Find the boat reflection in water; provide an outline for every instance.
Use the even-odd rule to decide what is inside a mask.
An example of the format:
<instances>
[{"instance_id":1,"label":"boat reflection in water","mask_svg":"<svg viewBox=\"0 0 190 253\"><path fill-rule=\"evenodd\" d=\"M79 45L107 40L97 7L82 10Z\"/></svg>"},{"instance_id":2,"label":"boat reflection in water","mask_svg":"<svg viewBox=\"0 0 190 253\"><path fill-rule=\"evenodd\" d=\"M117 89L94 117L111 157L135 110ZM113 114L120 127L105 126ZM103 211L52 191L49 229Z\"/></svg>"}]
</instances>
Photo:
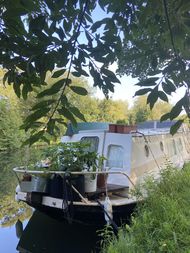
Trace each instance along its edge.
<instances>
[{"instance_id":1,"label":"boat reflection in water","mask_svg":"<svg viewBox=\"0 0 190 253\"><path fill-rule=\"evenodd\" d=\"M97 230L101 228L77 223L69 224L65 221L59 221L52 218L48 216L41 212L35 211L33 215L29 221L23 232L19 231L20 240L17 246L17 250L21 253L84 253L99 252L99 248L100 238L97 234ZM20 226L17 225L17 231Z\"/></svg>"}]
</instances>

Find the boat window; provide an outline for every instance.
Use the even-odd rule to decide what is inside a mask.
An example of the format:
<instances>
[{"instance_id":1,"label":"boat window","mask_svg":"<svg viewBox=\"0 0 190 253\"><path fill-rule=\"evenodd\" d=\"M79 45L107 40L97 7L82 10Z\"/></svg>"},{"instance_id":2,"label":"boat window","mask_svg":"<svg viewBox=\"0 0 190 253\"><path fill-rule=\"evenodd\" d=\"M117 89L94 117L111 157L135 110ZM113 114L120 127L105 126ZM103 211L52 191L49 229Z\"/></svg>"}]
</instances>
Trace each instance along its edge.
<instances>
[{"instance_id":1,"label":"boat window","mask_svg":"<svg viewBox=\"0 0 190 253\"><path fill-rule=\"evenodd\" d=\"M99 138L96 136L92 136L88 137L82 137L81 140L82 143L87 143L89 144L88 151L93 152L97 152L98 150Z\"/></svg>"},{"instance_id":2,"label":"boat window","mask_svg":"<svg viewBox=\"0 0 190 253\"><path fill-rule=\"evenodd\" d=\"M108 150L107 160L107 164L106 165L111 168L113 167L122 168L123 168L124 152L124 150L122 146L116 145L109 145Z\"/></svg>"},{"instance_id":3,"label":"boat window","mask_svg":"<svg viewBox=\"0 0 190 253\"><path fill-rule=\"evenodd\" d=\"M161 151L164 151L164 146L162 140L160 143L160 147Z\"/></svg>"},{"instance_id":4,"label":"boat window","mask_svg":"<svg viewBox=\"0 0 190 253\"><path fill-rule=\"evenodd\" d=\"M149 155L149 149L148 145L144 145L146 146L144 148L146 157L150 156Z\"/></svg>"}]
</instances>

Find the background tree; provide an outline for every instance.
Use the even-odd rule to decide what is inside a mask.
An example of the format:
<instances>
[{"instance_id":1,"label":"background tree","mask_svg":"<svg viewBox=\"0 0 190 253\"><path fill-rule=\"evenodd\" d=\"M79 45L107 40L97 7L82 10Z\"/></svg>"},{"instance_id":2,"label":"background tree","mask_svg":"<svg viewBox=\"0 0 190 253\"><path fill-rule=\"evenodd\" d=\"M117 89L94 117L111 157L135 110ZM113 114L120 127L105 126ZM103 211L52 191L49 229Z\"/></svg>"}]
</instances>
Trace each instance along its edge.
<instances>
[{"instance_id":1,"label":"background tree","mask_svg":"<svg viewBox=\"0 0 190 253\"><path fill-rule=\"evenodd\" d=\"M131 109L130 112L130 122L134 124L137 123L146 121L151 120L159 120L161 116L171 110L172 106L171 104L165 102L159 101L157 103L151 111L150 108L147 104L147 96L141 96L135 100L134 104Z\"/></svg>"},{"instance_id":2,"label":"background tree","mask_svg":"<svg viewBox=\"0 0 190 253\"><path fill-rule=\"evenodd\" d=\"M116 123L118 121L124 121L126 122L128 118L128 111L129 111L128 107L128 103L124 101L120 100L116 100L116 101L109 99L110 100L104 99L103 100L99 100L98 103L99 112L97 116L97 121L112 122Z\"/></svg>"}]
</instances>

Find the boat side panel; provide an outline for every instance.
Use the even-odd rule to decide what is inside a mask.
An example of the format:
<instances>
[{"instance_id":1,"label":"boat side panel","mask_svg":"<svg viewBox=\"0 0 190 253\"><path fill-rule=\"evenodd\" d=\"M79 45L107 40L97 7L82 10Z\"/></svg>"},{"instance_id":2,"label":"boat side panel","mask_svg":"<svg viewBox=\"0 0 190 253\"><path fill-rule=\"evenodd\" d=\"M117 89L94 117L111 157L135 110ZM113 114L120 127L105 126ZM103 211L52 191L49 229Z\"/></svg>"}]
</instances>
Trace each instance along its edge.
<instances>
[{"instance_id":1,"label":"boat side panel","mask_svg":"<svg viewBox=\"0 0 190 253\"><path fill-rule=\"evenodd\" d=\"M132 142L132 167L130 176L134 183L142 182L148 175L152 175L155 178L159 177L160 171L161 169L165 168L169 165L179 168L183 167L184 162L189 161L190 157L189 148L190 148L189 141L189 133L177 133L174 137L169 134L165 134L151 135L144 137L143 136L133 137Z\"/></svg>"}]
</instances>

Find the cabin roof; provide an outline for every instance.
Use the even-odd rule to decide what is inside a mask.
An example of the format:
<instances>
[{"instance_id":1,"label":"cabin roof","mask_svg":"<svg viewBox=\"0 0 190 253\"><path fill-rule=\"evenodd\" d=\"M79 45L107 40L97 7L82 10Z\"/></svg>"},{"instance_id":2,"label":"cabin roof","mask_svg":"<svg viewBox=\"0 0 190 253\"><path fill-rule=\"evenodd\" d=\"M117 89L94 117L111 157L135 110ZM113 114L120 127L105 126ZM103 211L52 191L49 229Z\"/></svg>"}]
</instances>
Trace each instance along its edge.
<instances>
[{"instance_id":1,"label":"cabin roof","mask_svg":"<svg viewBox=\"0 0 190 253\"><path fill-rule=\"evenodd\" d=\"M92 130L108 130L109 128L109 123L103 122L81 122L77 124L77 127L74 127L70 122L68 125L65 135L72 136L73 134L77 134L79 131Z\"/></svg>"},{"instance_id":2,"label":"cabin roof","mask_svg":"<svg viewBox=\"0 0 190 253\"><path fill-rule=\"evenodd\" d=\"M152 129L165 128L169 128L177 122L178 121L166 121L162 122L158 121L147 121L145 122L140 123L136 126L138 126L138 129Z\"/></svg>"},{"instance_id":3,"label":"cabin roof","mask_svg":"<svg viewBox=\"0 0 190 253\"><path fill-rule=\"evenodd\" d=\"M68 125L65 135L67 136L71 136L74 134L80 133L78 132L81 131L108 131L109 129L109 125L112 123L104 122L81 122L77 124L77 127L74 127L70 122ZM162 122L158 121L147 121L145 122L144 122L137 124L137 127L138 131L143 132L146 134L157 133L169 132L171 126L177 122L178 121L166 121Z\"/></svg>"}]
</instances>

